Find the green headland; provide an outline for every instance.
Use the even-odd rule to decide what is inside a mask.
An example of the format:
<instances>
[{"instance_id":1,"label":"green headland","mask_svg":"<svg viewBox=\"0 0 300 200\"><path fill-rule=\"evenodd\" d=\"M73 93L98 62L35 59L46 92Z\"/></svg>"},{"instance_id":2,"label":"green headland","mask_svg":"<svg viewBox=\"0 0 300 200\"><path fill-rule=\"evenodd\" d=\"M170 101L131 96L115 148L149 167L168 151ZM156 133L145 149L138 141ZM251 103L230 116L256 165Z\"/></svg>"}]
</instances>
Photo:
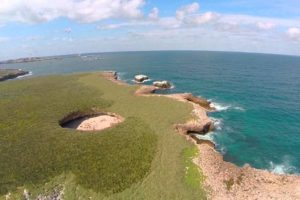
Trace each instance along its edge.
<instances>
[{"instance_id":1,"label":"green headland","mask_svg":"<svg viewBox=\"0 0 300 200\"><path fill-rule=\"evenodd\" d=\"M79 74L50 76L0 83L0 199L5 199L7 194L12 199L24 199L24 189L31 200L39 196L50 197L60 192L65 200L83 199L206 199L201 185L203 178L198 168L194 166L192 159L197 153L196 147L175 131L174 124L183 123L189 119L193 107L189 104L175 101L169 98L155 96L149 97L135 96L134 93L138 86L126 86L116 84L104 78L98 73ZM85 132L61 127L60 123L65 117L82 113L91 114L98 112L112 112L122 116L125 120L116 126L100 131Z\"/></svg>"}]
</instances>

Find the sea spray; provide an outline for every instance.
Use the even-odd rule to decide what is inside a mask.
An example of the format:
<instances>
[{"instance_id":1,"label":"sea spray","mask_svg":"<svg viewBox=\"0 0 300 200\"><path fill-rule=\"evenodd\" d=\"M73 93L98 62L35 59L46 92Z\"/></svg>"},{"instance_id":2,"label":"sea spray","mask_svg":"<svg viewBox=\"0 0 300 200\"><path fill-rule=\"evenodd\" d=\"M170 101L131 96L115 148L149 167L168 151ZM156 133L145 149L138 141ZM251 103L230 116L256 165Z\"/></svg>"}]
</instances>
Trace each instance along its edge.
<instances>
[{"instance_id":1,"label":"sea spray","mask_svg":"<svg viewBox=\"0 0 300 200\"><path fill-rule=\"evenodd\" d=\"M243 107L239 106L234 106L230 104L219 103L211 100L208 100L212 102L211 105L212 107L216 109L216 111L220 112L223 111L234 110L241 111L245 111L245 109Z\"/></svg>"},{"instance_id":2,"label":"sea spray","mask_svg":"<svg viewBox=\"0 0 300 200\"><path fill-rule=\"evenodd\" d=\"M213 121L214 126L216 130L222 130L223 120L223 119L216 118L212 117L209 118Z\"/></svg>"},{"instance_id":3,"label":"sea spray","mask_svg":"<svg viewBox=\"0 0 300 200\"><path fill-rule=\"evenodd\" d=\"M284 156L283 161L280 163L276 163L272 161L269 162L269 166L270 165L268 170L272 172L272 173L279 174L285 174L296 173L296 167L291 164L292 160L290 156Z\"/></svg>"},{"instance_id":4,"label":"sea spray","mask_svg":"<svg viewBox=\"0 0 300 200\"><path fill-rule=\"evenodd\" d=\"M204 135L196 134L195 135L196 137L203 140L207 140L212 142L215 143L214 140L214 136L215 132L210 132Z\"/></svg>"},{"instance_id":5,"label":"sea spray","mask_svg":"<svg viewBox=\"0 0 300 200\"><path fill-rule=\"evenodd\" d=\"M218 111L225 111L229 109L230 107L230 105L225 105L220 103L212 102L211 105L211 107L215 108L217 112Z\"/></svg>"},{"instance_id":6,"label":"sea spray","mask_svg":"<svg viewBox=\"0 0 300 200\"><path fill-rule=\"evenodd\" d=\"M21 79L26 77L31 76L33 75L32 71L29 71L27 74L16 77L17 79Z\"/></svg>"}]
</instances>

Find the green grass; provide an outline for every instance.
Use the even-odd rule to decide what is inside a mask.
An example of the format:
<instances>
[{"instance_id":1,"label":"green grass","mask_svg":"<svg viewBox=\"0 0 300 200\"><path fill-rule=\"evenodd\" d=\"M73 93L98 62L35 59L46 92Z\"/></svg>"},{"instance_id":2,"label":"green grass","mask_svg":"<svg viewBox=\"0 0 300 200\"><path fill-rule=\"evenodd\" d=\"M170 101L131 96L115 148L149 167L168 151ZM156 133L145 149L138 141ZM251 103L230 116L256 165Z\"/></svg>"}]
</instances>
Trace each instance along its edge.
<instances>
[{"instance_id":1,"label":"green grass","mask_svg":"<svg viewBox=\"0 0 300 200\"><path fill-rule=\"evenodd\" d=\"M203 177L199 169L193 161L193 160L198 154L198 149L195 147L190 147L192 148L187 148L183 150L183 156L186 168L185 171L185 180L188 185L195 188L200 188L203 182Z\"/></svg>"},{"instance_id":2,"label":"green grass","mask_svg":"<svg viewBox=\"0 0 300 200\"><path fill-rule=\"evenodd\" d=\"M22 188L27 188L33 196L63 185L65 199L134 199L205 199L201 185L195 182L201 179L201 174L196 174L194 170L190 173L192 184L186 180L185 168L188 163L182 162L187 158L182 154L183 150L193 146L175 132L172 124L186 121L190 116L192 106L162 97L137 97L133 95L136 87L127 87L114 84L101 77L96 73L91 74L80 74L61 76L53 76L7 82L0 85L0 196L12 191L12 196L16 199L22 192ZM88 112L93 108L103 111L114 112L124 117L126 121L114 127L101 132L89 133L61 128L58 122L64 117L73 112ZM194 174L197 178L193 178Z\"/></svg>"},{"instance_id":3,"label":"green grass","mask_svg":"<svg viewBox=\"0 0 300 200\"><path fill-rule=\"evenodd\" d=\"M0 77L3 76L9 75L11 72L11 70L0 70Z\"/></svg>"}]
</instances>

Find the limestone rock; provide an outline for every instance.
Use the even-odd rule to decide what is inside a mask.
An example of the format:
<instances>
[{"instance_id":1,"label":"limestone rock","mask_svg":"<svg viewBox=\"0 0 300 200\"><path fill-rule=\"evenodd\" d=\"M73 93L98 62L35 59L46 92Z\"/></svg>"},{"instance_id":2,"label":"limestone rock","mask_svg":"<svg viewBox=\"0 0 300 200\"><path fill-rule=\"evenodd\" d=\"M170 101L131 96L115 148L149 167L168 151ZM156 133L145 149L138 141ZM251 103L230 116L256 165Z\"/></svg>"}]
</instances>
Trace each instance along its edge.
<instances>
[{"instance_id":1,"label":"limestone rock","mask_svg":"<svg viewBox=\"0 0 300 200\"><path fill-rule=\"evenodd\" d=\"M139 83L145 82L144 81L149 79L149 77L145 75L136 75L134 78L135 81Z\"/></svg>"},{"instance_id":2,"label":"limestone rock","mask_svg":"<svg viewBox=\"0 0 300 200\"><path fill-rule=\"evenodd\" d=\"M165 80L163 81L157 81L153 82L153 85L160 88L165 88L166 89L171 87L171 83Z\"/></svg>"}]
</instances>

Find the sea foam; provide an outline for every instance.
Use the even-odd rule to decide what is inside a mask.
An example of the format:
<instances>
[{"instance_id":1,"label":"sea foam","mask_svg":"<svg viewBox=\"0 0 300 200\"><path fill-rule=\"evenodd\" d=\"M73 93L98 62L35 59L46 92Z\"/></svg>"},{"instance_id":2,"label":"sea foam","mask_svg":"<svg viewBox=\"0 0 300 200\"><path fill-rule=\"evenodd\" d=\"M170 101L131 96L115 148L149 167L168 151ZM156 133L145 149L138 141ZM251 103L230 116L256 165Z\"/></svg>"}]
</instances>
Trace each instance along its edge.
<instances>
[{"instance_id":1,"label":"sea foam","mask_svg":"<svg viewBox=\"0 0 300 200\"><path fill-rule=\"evenodd\" d=\"M223 111L231 110L232 109L240 111L244 111L246 110L242 107L238 106L233 106L229 104L225 104L216 102L210 100L208 100L212 102L211 105L212 107L216 109L216 111L220 112Z\"/></svg>"},{"instance_id":2,"label":"sea foam","mask_svg":"<svg viewBox=\"0 0 300 200\"><path fill-rule=\"evenodd\" d=\"M33 74L30 70L28 74L27 74L16 77L18 79L20 79L28 76L32 76Z\"/></svg>"},{"instance_id":3,"label":"sea foam","mask_svg":"<svg viewBox=\"0 0 300 200\"><path fill-rule=\"evenodd\" d=\"M214 126L216 130L222 130L223 120L224 119L213 118L215 117L210 117L213 122Z\"/></svg>"},{"instance_id":4,"label":"sea foam","mask_svg":"<svg viewBox=\"0 0 300 200\"><path fill-rule=\"evenodd\" d=\"M127 73L125 72L118 72L117 75L117 79L120 80L126 81L127 80L123 77L125 77Z\"/></svg>"},{"instance_id":5,"label":"sea foam","mask_svg":"<svg viewBox=\"0 0 300 200\"><path fill-rule=\"evenodd\" d=\"M225 111L229 109L230 107L230 105L226 105L219 103L213 102L212 101L211 106L217 110L218 111Z\"/></svg>"},{"instance_id":6,"label":"sea foam","mask_svg":"<svg viewBox=\"0 0 300 200\"><path fill-rule=\"evenodd\" d=\"M131 79L132 82L137 83L143 83L152 81L152 79L147 79L141 82L139 82L133 79L132 81Z\"/></svg>"},{"instance_id":7,"label":"sea foam","mask_svg":"<svg viewBox=\"0 0 300 200\"><path fill-rule=\"evenodd\" d=\"M203 140L208 140L214 143L214 134L216 133L212 132L210 132L204 135L195 134L196 137Z\"/></svg>"},{"instance_id":8,"label":"sea foam","mask_svg":"<svg viewBox=\"0 0 300 200\"><path fill-rule=\"evenodd\" d=\"M276 164L271 161L270 160L270 164L269 171L270 171L275 174L281 174L279 175L286 174L294 173L296 169L293 165L291 165L289 161L284 161L283 163L277 164Z\"/></svg>"}]
</instances>

